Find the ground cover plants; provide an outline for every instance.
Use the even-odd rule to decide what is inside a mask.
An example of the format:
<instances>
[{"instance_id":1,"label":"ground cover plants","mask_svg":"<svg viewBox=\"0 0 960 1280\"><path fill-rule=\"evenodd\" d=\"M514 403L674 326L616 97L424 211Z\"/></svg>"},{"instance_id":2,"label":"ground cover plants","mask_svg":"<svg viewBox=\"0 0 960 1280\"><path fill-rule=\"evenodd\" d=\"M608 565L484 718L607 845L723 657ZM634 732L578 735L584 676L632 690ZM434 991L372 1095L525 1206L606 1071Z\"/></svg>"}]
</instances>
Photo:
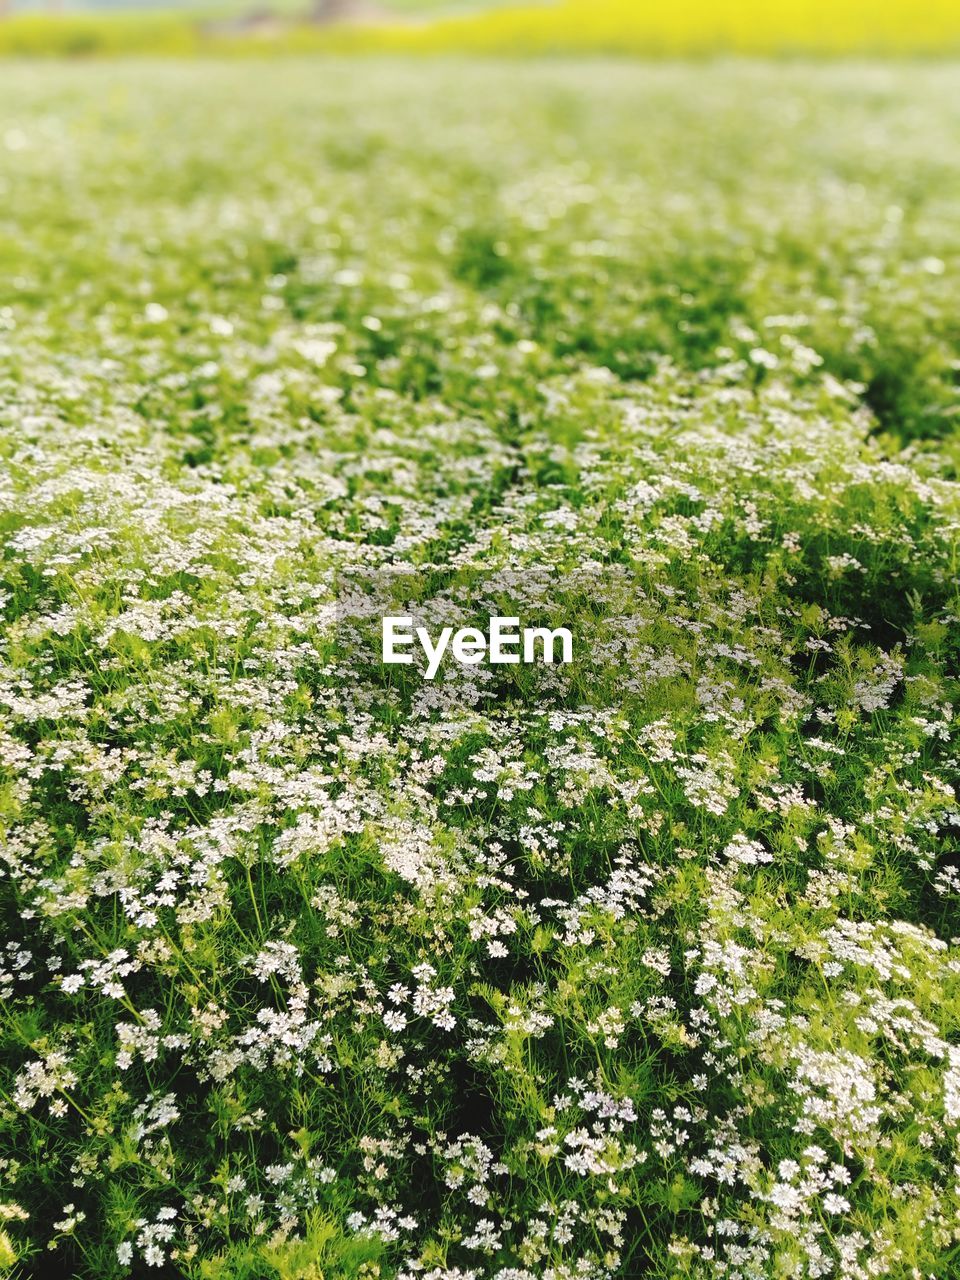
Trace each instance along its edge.
<instances>
[{"instance_id":1,"label":"ground cover plants","mask_svg":"<svg viewBox=\"0 0 960 1280\"><path fill-rule=\"evenodd\" d=\"M956 701L960 644L957 264L960 260L960 84L954 67L582 63L539 65L386 62L5 67L0 78L0 872L0 1265L12 1276L490 1280L950 1277L960 1274L960 973ZM484 605L509 583L588 642L586 661L533 667L385 668L350 647L382 601Z\"/></svg>"}]
</instances>

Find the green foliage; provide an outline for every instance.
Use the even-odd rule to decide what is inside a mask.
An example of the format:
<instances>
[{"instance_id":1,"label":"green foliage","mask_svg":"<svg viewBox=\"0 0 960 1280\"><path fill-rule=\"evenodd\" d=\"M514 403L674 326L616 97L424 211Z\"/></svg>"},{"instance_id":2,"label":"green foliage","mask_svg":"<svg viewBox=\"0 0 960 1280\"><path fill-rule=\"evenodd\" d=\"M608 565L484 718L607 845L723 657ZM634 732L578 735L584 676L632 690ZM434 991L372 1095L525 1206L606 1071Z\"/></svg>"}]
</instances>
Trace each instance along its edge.
<instances>
[{"instance_id":1,"label":"green foliage","mask_svg":"<svg viewBox=\"0 0 960 1280\"><path fill-rule=\"evenodd\" d=\"M0 610L0 1266L12 1275L183 1276L193 1280L599 1280L956 1275L960 1062L957 695L960 661L956 270L960 257L960 165L954 68L560 65L291 63L6 67L0 87ZM381 613L409 605L435 624L512 608L575 631L574 663L515 667L384 667L375 651Z\"/></svg>"}]
</instances>

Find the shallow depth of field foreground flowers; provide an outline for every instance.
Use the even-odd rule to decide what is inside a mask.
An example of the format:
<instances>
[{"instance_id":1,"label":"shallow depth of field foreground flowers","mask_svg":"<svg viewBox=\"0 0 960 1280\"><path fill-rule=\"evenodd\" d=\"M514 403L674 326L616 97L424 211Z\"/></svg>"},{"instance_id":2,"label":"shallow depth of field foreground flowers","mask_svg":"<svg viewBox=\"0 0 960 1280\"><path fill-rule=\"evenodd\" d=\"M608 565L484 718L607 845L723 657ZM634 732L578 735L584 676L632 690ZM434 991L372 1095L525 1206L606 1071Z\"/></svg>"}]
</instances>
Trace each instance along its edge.
<instances>
[{"instance_id":1,"label":"shallow depth of field foreground flowers","mask_svg":"<svg viewBox=\"0 0 960 1280\"><path fill-rule=\"evenodd\" d=\"M960 806L957 801L960 497L960 72L952 66L372 62L4 67L0 81L0 912L0 1270L13 1276L214 1280L758 1280L960 1275ZM376 596L436 601L468 574L515 575L543 616L572 624L580 649L570 666L444 668L438 680L365 660L353 643Z\"/></svg>"}]
</instances>

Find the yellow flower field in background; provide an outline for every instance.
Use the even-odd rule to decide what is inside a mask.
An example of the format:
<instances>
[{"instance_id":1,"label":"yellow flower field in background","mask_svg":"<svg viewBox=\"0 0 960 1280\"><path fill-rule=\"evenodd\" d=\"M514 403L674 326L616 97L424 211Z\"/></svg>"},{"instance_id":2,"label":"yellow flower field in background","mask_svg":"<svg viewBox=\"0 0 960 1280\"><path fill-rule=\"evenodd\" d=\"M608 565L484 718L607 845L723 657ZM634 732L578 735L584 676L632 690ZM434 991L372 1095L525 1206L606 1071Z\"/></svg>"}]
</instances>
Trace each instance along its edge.
<instances>
[{"instance_id":1,"label":"yellow flower field in background","mask_svg":"<svg viewBox=\"0 0 960 1280\"><path fill-rule=\"evenodd\" d=\"M435 21L426 25L344 28L334 33L338 43L354 45L377 44L420 50L457 50L487 52L621 51L639 54L687 55L723 51L770 55L798 51L837 54L861 52L928 53L960 48L960 5L941 0L919 6L904 0L840 0L780 0L733 0L728 4L709 0L688 0L668 5L641 0L568 0L553 6L531 5Z\"/></svg>"},{"instance_id":2,"label":"yellow flower field in background","mask_svg":"<svg viewBox=\"0 0 960 1280\"><path fill-rule=\"evenodd\" d=\"M352 52L383 51L498 54L617 53L644 56L700 56L719 52L771 56L796 54L839 55L939 55L960 51L960 5L950 0L930 0L920 7L906 0L779 0L736 0L720 4L707 0L687 0L667 6L643 0L563 0L556 4L534 4L433 17L406 17L323 26L288 16L247 26L202 22L196 13L17 15L0 23L0 54L183 53L195 52L249 53L321 50Z\"/></svg>"}]
</instances>

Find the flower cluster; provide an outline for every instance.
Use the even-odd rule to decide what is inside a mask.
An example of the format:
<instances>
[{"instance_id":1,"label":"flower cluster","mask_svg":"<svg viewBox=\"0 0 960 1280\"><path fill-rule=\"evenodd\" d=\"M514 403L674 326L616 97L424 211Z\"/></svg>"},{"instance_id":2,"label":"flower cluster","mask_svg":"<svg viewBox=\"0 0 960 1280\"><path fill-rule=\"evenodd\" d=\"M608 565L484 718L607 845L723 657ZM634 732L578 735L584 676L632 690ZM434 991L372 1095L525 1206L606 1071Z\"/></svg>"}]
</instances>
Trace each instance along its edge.
<instances>
[{"instance_id":1,"label":"flower cluster","mask_svg":"<svg viewBox=\"0 0 960 1280\"><path fill-rule=\"evenodd\" d=\"M947 69L538 66L325 68L292 64L278 71L170 66L3 70L0 111L23 144L0 153L5 293L0 308L0 1074L0 1266L52 1266L87 1280L156 1275L424 1280L753 1280L950 1275L960 1237L960 873L957 869L960 489L955 313L960 155ZM435 625L449 608L487 613L510 582L546 617L574 626L575 660L550 666L382 667L361 646L383 603L412 597Z\"/></svg>"}]
</instances>

